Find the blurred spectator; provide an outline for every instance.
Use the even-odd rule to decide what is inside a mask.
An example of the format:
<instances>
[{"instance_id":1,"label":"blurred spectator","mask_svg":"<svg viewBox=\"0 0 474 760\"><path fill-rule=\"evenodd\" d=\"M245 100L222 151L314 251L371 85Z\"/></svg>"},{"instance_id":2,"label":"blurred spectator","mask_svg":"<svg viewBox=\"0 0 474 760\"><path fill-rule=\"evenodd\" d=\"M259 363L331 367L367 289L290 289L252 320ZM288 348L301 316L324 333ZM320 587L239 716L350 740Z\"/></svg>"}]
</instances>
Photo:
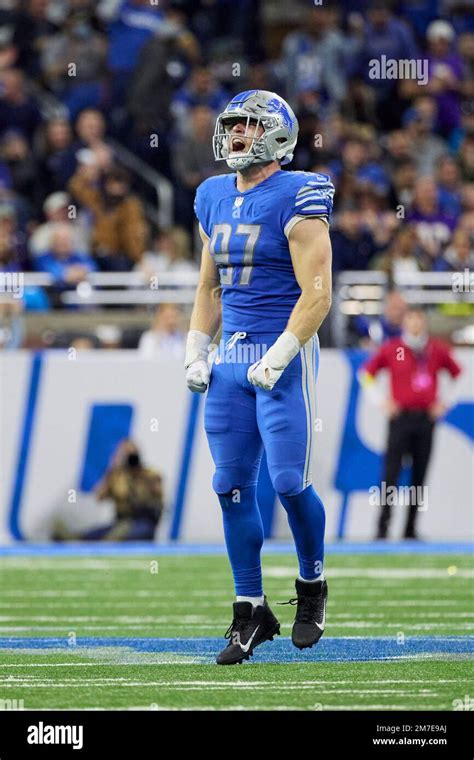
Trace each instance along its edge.
<instances>
[{"instance_id":1,"label":"blurred spectator","mask_svg":"<svg viewBox=\"0 0 474 760\"><path fill-rule=\"evenodd\" d=\"M400 226L400 220L395 212L388 210L379 210L377 205L378 201L374 194L375 199L372 209L368 204L366 209L362 206L360 215L362 223L366 230L372 234L374 242L379 252L385 250L391 243L393 238Z\"/></svg>"},{"instance_id":2,"label":"blurred spectator","mask_svg":"<svg viewBox=\"0 0 474 760\"><path fill-rule=\"evenodd\" d=\"M365 315L359 315L351 322L351 329L358 339L360 346L366 348L381 344L385 340L401 335L403 321L407 308L407 303L401 294L397 291L392 291L387 293L384 301L383 310L383 314L379 317L369 317Z\"/></svg>"},{"instance_id":3,"label":"blurred spectator","mask_svg":"<svg viewBox=\"0 0 474 760\"><path fill-rule=\"evenodd\" d=\"M31 254L36 255L47 252L51 244L51 234L58 223L67 223L73 231L74 239L74 250L81 250L86 254L88 250L87 236L83 226L77 221L71 218L71 212L73 209L72 200L69 194L64 192L56 192L47 197L43 205L43 210L46 220L44 223L36 227L29 240L29 250Z\"/></svg>"},{"instance_id":4,"label":"blurred spectator","mask_svg":"<svg viewBox=\"0 0 474 760\"><path fill-rule=\"evenodd\" d=\"M442 156L448 152L447 145L440 136L433 133L436 123L437 110L435 101L430 96L422 96L416 99L414 106L406 111L403 117L403 122L411 152L411 156L416 163L418 174L433 174L437 163Z\"/></svg>"},{"instance_id":5,"label":"blurred spectator","mask_svg":"<svg viewBox=\"0 0 474 760\"><path fill-rule=\"evenodd\" d=\"M198 60L199 50L196 40L186 27L179 25L172 33L165 35L161 33L150 38L143 47L128 88L126 101L128 112L132 118L137 132L158 131L165 138L164 130L170 126L172 115L170 109L173 94L177 86L182 83L191 64Z\"/></svg>"},{"instance_id":6,"label":"blurred spectator","mask_svg":"<svg viewBox=\"0 0 474 760\"><path fill-rule=\"evenodd\" d=\"M159 32L163 22L163 10L157 5L151 5L149 0L126 0L120 4L116 17L112 19L108 29L109 46L108 51L108 66L113 75L112 84L112 103L119 106L123 101L130 76L138 61L138 57L145 42L153 35Z\"/></svg>"},{"instance_id":7,"label":"blurred spectator","mask_svg":"<svg viewBox=\"0 0 474 760\"><path fill-rule=\"evenodd\" d=\"M438 257L433 264L434 271L463 271L467 269L474 272L474 247L469 236L465 230L458 228L454 234L451 243L442 256Z\"/></svg>"},{"instance_id":8,"label":"blurred spectator","mask_svg":"<svg viewBox=\"0 0 474 760\"><path fill-rule=\"evenodd\" d=\"M396 233L387 251L375 257L370 264L371 269L383 271L388 274L391 281L400 273L420 271L422 268L420 259L421 253L417 238L416 231L412 225L403 225Z\"/></svg>"},{"instance_id":9,"label":"blurred spectator","mask_svg":"<svg viewBox=\"0 0 474 760\"><path fill-rule=\"evenodd\" d=\"M298 141L295 147L293 162L294 169L305 169L315 163L319 163L321 159L321 136L324 131L324 154L330 155L331 147L329 141L329 134L332 134L327 122L323 123L320 117L321 113L320 104L321 99L319 93L312 91L307 91L299 95L295 113L298 119L299 127ZM336 135L333 140L337 140Z\"/></svg>"},{"instance_id":10,"label":"blurred spectator","mask_svg":"<svg viewBox=\"0 0 474 760\"><path fill-rule=\"evenodd\" d=\"M12 322L10 326L8 336L5 340L6 345L11 348L17 348L24 341L23 320L19 312L24 309L29 311L36 310L47 310L49 306L49 301L43 289L36 286L21 286L21 300L15 297L8 296L8 300L5 306L5 312L11 316ZM17 251L11 226L4 226L0 225L0 274L23 273L23 267Z\"/></svg>"},{"instance_id":11,"label":"blurred spectator","mask_svg":"<svg viewBox=\"0 0 474 760\"><path fill-rule=\"evenodd\" d=\"M0 134L6 129L13 128L19 130L31 141L35 131L41 121L41 115L35 100L27 91L26 79L21 69L7 69L0 74Z\"/></svg>"},{"instance_id":12,"label":"blurred spectator","mask_svg":"<svg viewBox=\"0 0 474 760\"><path fill-rule=\"evenodd\" d=\"M192 109L190 116L190 129L189 134L180 138L176 143L173 158L174 173L178 182L175 199L176 207L176 216L187 229L192 230L194 225L194 216L193 207L195 191L198 185L205 179L210 176L228 171L225 162L215 162L212 144L212 138L214 127L214 117L212 111L206 106L200 105Z\"/></svg>"},{"instance_id":13,"label":"blurred spectator","mask_svg":"<svg viewBox=\"0 0 474 760\"><path fill-rule=\"evenodd\" d=\"M248 60L252 63L260 61L265 54L262 44L262 8L265 0L220 0L209 2L209 0L172 0L171 6L185 8L190 17L191 25L204 49L213 59L219 58L223 50L239 51L241 56L232 58L233 62L241 59Z\"/></svg>"},{"instance_id":14,"label":"blurred spectator","mask_svg":"<svg viewBox=\"0 0 474 760\"><path fill-rule=\"evenodd\" d=\"M331 162L329 169L331 176L337 179L338 204L342 205L352 201L355 197L359 198L361 192L373 193L380 198L388 194L390 186L388 176L380 163L375 161L372 154L374 136L370 129L365 130L359 129L358 133L346 140L342 146L341 157Z\"/></svg>"},{"instance_id":15,"label":"blurred spectator","mask_svg":"<svg viewBox=\"0 0 474 760\"><path fill-rule=\"evenodd\" d=\"M12 180L8 166L5 161L0 160L0 197L8 196L10 192L12 185Z\"/></svg>"},{"instance_id":16,"label":"blurred spectator","mask_svg":"<svg viewBox=\"0 0 474 760\"><path fill-rule=\"evenodd\" d=\"M138 350L139 354L144 358L160 358L164 356L170 356L182 359L184 354L185 334L183 327L183 315L180 309L176 304L160 304L156 312L151 329L143 333L139 341Z\"/></svg>"},{"instance_id":17,"label":"blurred spectator","mask_svg":"<svg viewBox=\"0 0 474 760\"><path fill-rule=\"evenodd\" d=\"M457 228L462 230L468 234L471 240L474 240L474 211L470 211L462 214L460 218L459 223Z\"/></svg>"},{"instance_id":18,"label":"blurred spectator","mask_svg":"<svg viewBox=\"0 0 474 760\"><path fill-rule=\"evenodd\" d=\"M430 24L427 31L429 71L429 81L427 85L427 90L435 99L437 106L437 123L440 133L447 137L460 125L461 113L461 96L463 87L464 69L463 62L460 56L453 48L455 41L455 31L451 24L442 20L436 20Z\"/></svg>"},{"instance_id":19,"label":"blurred spectator","mask_svg":"<svg viewBox=\"0 0 474 760\"><path fill-rule=\"evenodd\" d=\"M4 273L19 272L21 268L14 245L11 233L6 229L0 226L0 272Z\"/></svg>"},{"instance_id":20,"label":"blurred spectator","mask_svg":"<svg viewBox=\"0 0 474 760\"><path fill-rule=\"evenodd\" d=\"M13 42L13 27L6 25L0 25L0 72L9 69L15 65L18 55L18 51Z\"/></svg>"},{"instance_id":21,"label":"blurred spectator","mask_svg":"<svg viewBox=\"0 0 474 760\"><path fill-rule=\"evenodd\" d=\"M397 168L401 162L413 160L409 135L406 129L397 129L388 133L387 137L382 140L384 146L386 150L382 163L388 173L393 173Z\"/></svg>"},{"instance_id":22,"label":"blurred spectator","mask_svg":"<svg viewBox=\"0 0 474 760\"><path fill-rule=\"evenodd\" d=\"M113 350L121 348L122 342L122 331L117 325L111 324L106 324L102 325L99 325L96 330L96 336L99 342L100 349Z\"/></svg>"},{"instance_id":23,"label":"blurred spectator","mask_svg":"<svg viewBox=\"0 0 474 760\"><path fill-rule=\"evenodd\" d=\"M21 301L11 299L7 301L0 300L0 350L13 350L20 349L23 344L25 336L25 327L22 313L23 305ZM0 264L0 272L1 270L1 262Z\"/></svg>"},{"instance_id":24,"label":"blurred spectator","mask_svg":"<svg viewBox=\"0 0 474 760\"><path fill-rule=\"evenodd\" d=\"M456 219L443 213L439 203L437 187L432 177L426 176L418 179L415 184L415 190L412 208L407 217L407 221L413 223L417 232L419 242L429 259L433 260L439 255L443 248L450 240L452 232L456 224Z\"/></svg>"},{"instance_id":25,"label":"blurred spectator","mask_svg":"<svg viewBox=\"0 0 474 760\"><path fill-rule=\"evenodd\" d=\"M21 268L26 269L28 264L27 252L25 242L26 242L24 231L20 225L17 212L17 205L15 197L8 199L6 202L0 203L0 230L5 232L9 235L10 244L14 253L15 258Z\"/></svg>"},{"instance_id":26,"label":"blurred spectator","mask_svg":"<svg viewBox=\"0 0 474 760\"><path fill-rule=\"evenodd\" d=\"M93 340L90 336L86 335L82 335L76 337L70 342L69 347L77 351L95 350L95 344Z\"/></svg>"},{"instance_id":27,"label":"blurred spectator","mask_svg":"<svg viewBox=\"0 0 474 760\"><path fill-rule=\"evenodd\" d=\"M363 386L369 389L379 371L386 370L390 378L390 397L384 401L384 407L389 423L387 443L381 493L391 494L397 487L404 456L409 455L412 461L410 500L404 531L404 539L417 539L417 525L418 509L428 509L423 489L431 452L434 426L446 413L448 407L440 400L438 389L438 375L444 368L454 379L460 374L461 369L451 354L448 346L429 335L425 315L418 306L406 311L403 320L402 336L387 341L365 365L360 375ZM391 515L391 500L381 499L376 538L383 540L387 539Z\"/></svg>"},{"instance_id":28,"label":"blurred spectator","mask_svg":"<svg viewBox=\"0 0 474 760\"><path fill-rule=\"evenodd\" d=\"M461 196L462 202L462 207L465 211L469 213L474 211L474 181L469 183L465 183L462 187L462 192Z\"/></svg>"},{"instance_id":29,"label":"blurred spectator","mask_svg":"<svg viewBox=\"0 0 474 760\"><path fill-rule=\"evenodd\" d=\"M470 134L466 134L461 144L458 158L463 181L474 182L474 133Z\"/></svg>"},{"instance_id":30,"label":"blurred spectator","mask_svg":"<svg viewBox=\"0 0 474 760\"><path fill-rule=\"evenodd\" d=\"M106 51L106 39L93 28L88 8L70 8L61 30L51 36L41 54L41 66L44 80L57 97L61 99L68 109L71 118L75 118L78 112L87 107L99 105L103 99L103 82Z\"/></svg>"},{"instance_id":31,"label":"blurred spectator","mask_svg":"<svg viewBox=\"0 0 474 760\"><path fill-rule=\"evenodd\" d=\"M111 524L92 529L79 536L72 534L63 527L61 523L57 524L53 538L59 541L71 539L90 541L104 540L109 541L128 541L153 540L158 525L164 508L162 478L159 472L143 464L139 449L133 441L125 440L117 448L112 463L95 491L98 501L110 500L114 503L115 517Z\"/></svg>"},{"instance_id":32,"label":"blurred spectator","mask_svg":"<svg viewBox=\"0 0 474 760\"><path fill-rule=\"evenodd\" d=\"M13 191L27 200L31 195L31 188L35 186L37 174L37 167L35 158L28 143L21 130L15 129L9 129L2 133L0 148L0 157L7 167L11 180L11 186Z\"/></svg>"},{"instance_id":33,"label":"blurred spectator","mask_svg":"<svg viewBox=\"0 0 474 760\"><path fill-rule=\"evenodd\" d=\"M129 175L124 169L117 167L106 172L102 184L98 185L98 173L96 165L81 164L69 184L70 191L82 206L93 213L92 243L100 268L107 271L128 271L143 258L145 243L145 224L143 207L140 199L131 193Z\"/></svg>"},{"instance_id":34,"label":"blurred spectator","mask_svg":"<svg viewBox=\"0 0 474 760\"><path fill-rule=\"evenodd\" d=\"M185 134L190 127L191 115L197 106L207 107L212 112L210 118L214 119L225 107L229 100L229 93L215 81L211 71L205 65L194 68L186 83L176 93L171 104L172 114L180 130Z\"/></svg>"},{"instance_id":35,"label":"blurred spectator","mask_svg":"<svg viewBox=\"0 0 474 760\"><path fill-rule=\"evenodd\" d=\"M313 91L319 92L326 98L338 103L345 97L347 84L345 59L346 53L344 37L336 26L336 12L325 4L302 11L299 30L290 33L284 40L282 49L286 92L286 96L290 101L297 95L304 92Z\"/></svg>"},{"instance_id":36,"label":"blurred spectator","mask_svg":"<svg viewBox=\"0 0 474 760\"><path fill-rule=\"evenodd\" d=\"M45 126L43 134L39 137L37 149L38 161L38 204L41 206L47 196L57 191L64 190L68 181L74 172L76 164L72 129L67 119L60 117L49 120Z\"/></svg>"},{"instance_id":37,"label":"blurred spectator","mask_svg":"<svg viewBox=\"0 0 474 760\"><path fill-rule=\"evenodd\" d=\"M345 270L366 270L377 249L372 234L362 227L359 212L354 209L347 209L338 213L331 236L333 255L333 272Z\"/></svg>"},{"instance_id":38,"label":"blurred spectator","mask_svg":"<svg viewBox=\"0 0 474 760\"><path fill-rule=\"evenodd\" d=\"M107 170L112 166L113 160L113 150L108 144L105 138L106 128L106 123L103 115L98 109L92 108L85 108L78 116L75 127L78 141L75 145L76 151L80 152L81 148L87 148L93 155L94 161L101 170Z\"/></svg>"},{"instance_id":39,"label":"blurred spectator","mask_svg":"<svg viewBox=\"0 0 474 760\"><path fill-rule=\"evenodd\" d=\"M13 41L18 51L18 66L25 70L29 76L38 76L40 72L40 55L48 43L50 37L58 28L50 16L50 9L51 3L47 0L26 0L18 5L19 13L14 16L14 36Z\"/></svg>"},{"instance_id":40,"label":"blurred spectator","mask_svg":"<svg viewBox=\"0 0 474 760\"><path fill-rule=\"evenodd\" d=\"M441 210L448 216L455 218L459 217L462 210L461 183L461 174L458 164L453 156L445 156L440 159L437 168L437 176L438 196Z\"/></svg>"},{"instance_id":41,"label":"blurred spectator","mask_svg":"<svg viewBox=\"0 0 474 760\"><path fill-rule=\"evenodd\" d=\"M35 269L40 272L45 272L52 275L55 286L61 290L73 287L87 278L88 273L96 270L96 266L92 258L84 253L74 249L74 231L70 224L64 223L56 223L50 233L50 247L48 251L37 256L34 263Z\"/></svg>"},{"instance_id":42,"label":"blurred spectator","mask_svg":"<svg viewBox=\"0 0 474 760\"><path fill-rule=\"evenodd\" d=\"M173 124L171 104L175 92L186 80L193 65L199 62L200 54L199 46L192 32L185 26L183 14L178 12L172 7L166 10L166 17L159 31L145 43L140 53L138 61L128 84L125 104L127 115L131 118L120 126L122 138L130 149L150 165L172 179L170 164L170 156L173 133L185 125L181 122ZM153 134L155 142L150 141Z\"/></svg>"},{"instance_id":43,"label":"blurred spectator","mask_svg":"<svg viewBox=\"0 0 474 760\"><path fill-rule=\"evenodd\" d=\"M474 96L474 29L461 35L458 40L458 50L464 70L464 78L462 94L467 100L471 100ZM461 121L462 119L462 105L461 107Z\"/></svg>"},{"instance_id":44,"label":"blurred spectator","mask_svg":"<svg viewBox=\"0 0 474 760\"><path fill-rule=\"evenodd\" d=\"M360 78L371 87L375 100L375 109L378 125L384 130L399 126L402 108L397 79L383 78L370 78L370 60L381 60L383 55L388 59L415 59L417 55L417 49L411 29L404 21L399 19L394 16L388 3L384 0L371 0L368 5L367 18L363 35L358 38L358 50L353 67L354 74Z\"/></svg>"},{"instance_id":45,"label":"blurred spectator","mask_svg":"<svg viewBox=\"0 0 474 760\"><path fill-rule=\"evenodd\" d=\"M392 176L392 188L390 205L393 207L399 207L408 208L412 204L414 192L415 183L417 175L415 162L412 159L408 158L400 161L398 165L393 169Z\"/></svg>"},{"instance_id":46,"label":"blurred spectator","mask_svg":"<svg viewBox=\"0 0 474 760\"><path fill-rule=\"evenodd\" d=\"M191 249L191 236L184 228L176 226L161 232L155 239L152 250L146 251L141 262L135 268L144 273L147 278L163 272L172 273L183 273L194 272L198 270L197 264L192 260Z\"/></svg>"}]
</instances>

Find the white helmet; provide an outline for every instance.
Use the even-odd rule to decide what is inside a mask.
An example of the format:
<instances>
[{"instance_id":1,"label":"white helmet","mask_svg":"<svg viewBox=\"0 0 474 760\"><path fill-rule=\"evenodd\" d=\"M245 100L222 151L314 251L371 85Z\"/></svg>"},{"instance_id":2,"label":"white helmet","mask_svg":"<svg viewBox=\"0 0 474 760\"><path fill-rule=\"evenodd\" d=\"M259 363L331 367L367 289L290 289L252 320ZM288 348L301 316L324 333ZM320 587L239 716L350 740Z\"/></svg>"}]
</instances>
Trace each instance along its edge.
<instances>
[{"instance_id":1,"label":"white helmet","mask_svg":"<svg viewBox=\"0 0 474 760\"><path fill-rule=\"evenodd\" d=\"M293 111L287 102L275 93L263 90L249 90L236 95L218 117L213 138L213 147L215 160L225 160L230 168L238 170L244 169L252 164L278 160L285 165L292 160L298 134L298 122ZM252 141L247 151L239 155L239 151L232 151L229 142L230 131L236 120L246 119L246 131L242 136L246 138L250 122L256 122L255 133L260 125L264 132L258 137L252 137Z\"/></svg>"}]
</instances>

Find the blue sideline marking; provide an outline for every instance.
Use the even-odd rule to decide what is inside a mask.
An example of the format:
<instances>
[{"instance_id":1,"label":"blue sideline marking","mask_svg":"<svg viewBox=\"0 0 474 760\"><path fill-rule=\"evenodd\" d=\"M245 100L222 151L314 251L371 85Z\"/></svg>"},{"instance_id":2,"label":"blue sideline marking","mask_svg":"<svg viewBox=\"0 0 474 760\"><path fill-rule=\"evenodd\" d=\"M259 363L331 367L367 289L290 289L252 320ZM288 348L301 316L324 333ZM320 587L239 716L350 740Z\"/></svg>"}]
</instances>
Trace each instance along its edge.
<instances>
[{"instance_id":1,"label":"blue sideline marking","mask_svg":"<svg viewBox=\"0 0 474 760\"><path fill-rule=\"evenodd\" d=\"M101 404L91 405L87 439L83 461L83 468L79 486L80 492L91 493L110 467L111 458L122 440L130 438L133 414L133 407L129 404Z\"/></svg>"},{"instance_id":2,"label":"blue sideline marking","mask_svg":"<svg viewBox=\"0 0 474 760\"><path fill-rule=\"evenodd\" d=\"M178 539L180 534L183 513L193 451L193 444L196 432L199 408L200 406L201 394L192 393L189 402L189 406L188 419L182 452L182 457L175 502L173 512L173 518L171 526L169 539Z\"/></svg>"},{"instance_id":3,"label":"blue sideline marking","mask_svg":"<svg viewBox=\"0 0 474 760\"><path fill-rule=\"evenodd\" d=\"M9 524L11 535L17 539L22 539L19 516L27 469L28 459L31 449L30 445L33 433L42 366L42 355L40 351L33 355L31 367L30 378L25 411L23 421L23 426L18 454L15 479L11 502Z\"/></svg>"},{"instance_id":4,"label":"blue sideline marking","mask_svg":"<svg viewBox=\"0 0 474 760\"><path fill-rule=\"evenodd\" d=\"M474 637L466 636L447 636L445 637L406 637L403 645L397 643L395 638L373 637L368 638L326 637L321 640L317 647L301 652L295 649L289 638L277 637L273 643L268 642L259 647L254 656L254 662L360 661L389 660L452 655L456 656L472 654L474 650ZM214 662L215 654L219 652L225 642L222 638L154 638L80 637L75 646L69 645L66 638L4 638L0 640L0 650L51 650L72 651L81 655L81 649L106 647L109 653L111 647L116 647L122 651L128 649L134 652L187 656L191 658L199 658L203 663Z\"/></svg>"},{"instance_id":5,"label":"blue sideline marking","mask_svg":"<svg viewBox=\"0 0 474 760\"><path fill-rule=\"evenodd\" d=\"M85 542L83 543L51 544L39 544L17 543L0 547L0 556L115 556L138 555L178 555L182 556L209 555L226 555L226 547L222 544L188 544L141 542L111 543ZM328 543L325 550L328 555L367 554L470 554L474 552L474 544L466 542L439 542L434 543L413 541L401 542L378 542L368 543L358 542ZM296 554L294 544L267 541L262 549L264 554Z\"/></svg>"}]
</instances>

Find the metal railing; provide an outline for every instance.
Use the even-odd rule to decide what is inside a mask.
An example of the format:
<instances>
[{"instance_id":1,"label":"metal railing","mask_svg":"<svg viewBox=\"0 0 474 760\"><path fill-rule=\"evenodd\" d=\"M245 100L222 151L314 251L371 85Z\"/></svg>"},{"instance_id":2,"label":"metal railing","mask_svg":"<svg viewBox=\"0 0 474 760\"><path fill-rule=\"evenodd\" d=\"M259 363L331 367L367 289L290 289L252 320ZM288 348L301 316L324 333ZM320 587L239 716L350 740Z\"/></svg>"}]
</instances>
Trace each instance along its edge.
<instances>
[{"instance_id":1,"label":"metal railing","mask_svg":"<svg viewBox=\"0 0 474 760\"><path fill-rule=\"evenodd\" d=\"M123 306L156 304L167 302L193 304L199 276L198 271L176 273L168 272L158 273L150 278L145 276L142 272L92 272L74 288L63 291L60 296L61 302L66 305L85 306ZM22 273L22 287L41 287L52 290L55 286L54 278L48 273ZM0 300L9 300L9 294L0 292Z\"/></svg>"},{"instance_id":2,"label":"metal railing","mask_svg":"<svg viewBox=\"0 0 474 760\"><path fill-rule=\"evenodd\" d=\"M384 302L390 283L386 273L378 271L343 271L335 277L332 315L332 333L335 344L340 347L345 345L348 323L351 317L359 315L373 316L383 314ZM403 295L408 304L435 308L441 305L450 305L463 304L474 305L474 274L467 269L462 272L405 272L394 274L392 281L392 287Z\"/></svg>"},{"instance_id":3,"label":"metal railing","mask_svg":"<svg viewBox=\"0 0 474 760\"><path fill-rule=\"evenodd\" d=\"M120 143L115 140L108 139L108 144L110 144L121 163L133 172L139 175L141 179L153 187L157 198L157 209L153 209L149 204L145 203L147 215L158 227L163 228L170 227L173 223L173 213L174 193L172 183L161 174L147 165L145 161L138 157Z\"/></svg>"}]
</instances>

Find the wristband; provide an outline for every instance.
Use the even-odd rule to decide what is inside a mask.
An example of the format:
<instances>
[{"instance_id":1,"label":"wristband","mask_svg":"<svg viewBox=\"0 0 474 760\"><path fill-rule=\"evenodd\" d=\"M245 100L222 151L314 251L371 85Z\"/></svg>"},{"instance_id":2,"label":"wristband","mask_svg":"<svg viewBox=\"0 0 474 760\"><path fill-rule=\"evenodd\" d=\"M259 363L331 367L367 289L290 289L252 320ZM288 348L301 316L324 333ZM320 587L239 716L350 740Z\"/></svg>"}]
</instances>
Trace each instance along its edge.
<instances>
[{"instance_id":1,"label":"wristband","mask_svg":"<svg viewBox=\"0 0 474 760\"><path fill-rule=\"evenodd\" d=\"M198 330L190 330L187 337L185 360L185 369L188 369L189 366L197 361L202 360L207 362L208 358L208 351L211 340L210 336Z\"/></svg>"},{"instance_id":2,"label":"wristband","mask_svg":"<svg viewBox=\"0 0 474 760\"><path fill-rule=\"evenodd\" d=\"M282 370L286 368L290 362L294 359L301 349L301 344L297 337L291 332L286 331L279 336L277 340L268 350L265 355L268 366L276 370Z\"/></svg>"}]
</instances>

